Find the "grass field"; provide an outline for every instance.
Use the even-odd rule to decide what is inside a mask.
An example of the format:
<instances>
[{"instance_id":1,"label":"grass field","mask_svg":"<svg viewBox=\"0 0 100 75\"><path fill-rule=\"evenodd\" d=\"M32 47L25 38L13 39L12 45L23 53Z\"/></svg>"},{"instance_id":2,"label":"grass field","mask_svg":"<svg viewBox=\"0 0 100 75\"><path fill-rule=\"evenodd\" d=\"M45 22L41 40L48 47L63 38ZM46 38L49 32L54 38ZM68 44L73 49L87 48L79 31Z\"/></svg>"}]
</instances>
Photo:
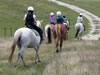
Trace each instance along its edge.
<instances>
[{"instance_id":1,"label":"grass field","mask_svg":"<svg viewBox=\"0 0 100 75\"><path fill-rule=\"evenodd\" d=\"M29 6L33 6L35 9L35 13L37 17L37 19L41 20L42 18L44 21L42 25L43 30L44 30L44 26L49 23L49 15L51 11L52 13L52 10L55 14L56 17L56 13L58 10L62 11L62 15L66 15L68 18L69 19L70 19L71 26L71 30L70 31L73 36L74 32L74 26L76 22L76 18L78 15L78 14L67 8L60 6L59 6L54 3L48 2L48 0L38 0L40 1L34 0L27 1L23 0L20 1L14 0L15 1L11 0L6 0L8 1L4 0L1 0L0 5L0 17L1 15L0 22L0 27L1 25L0 30L0 36L4 36L4 27L7 27L7 34L9 37L11 30L10 28L12 27L13 30L11 31L14 33L16 29L24 26L24 23L23 18L25 13L27 13L27 7ZM84 18L85 21L84 21L87 26L87 31L85 33L89 32L88 31L88 21ZM72 35L71 39L73 37Z\"/></svg>"},{"instance_id":2,"label":"grass field","mask_svg":"<svg viewBox=\"0 0 100 75\"><path fill-rule=\"evenodd\" d=\"M42 19L44 20L42 28L44 29L44 27L48 22L49 24L49 13L52 11L56 13L56 11L61 10L63 15L67 15L68 19L70 19L71 24L71 28L69 34L69 40L64 42L62 51L60 53L56 53L55 51L55 47L54 43L52 44L46 44L47 40L42 43L40 50L40 57L42 62L37 64L34 63L35 55L35 50L33 49L26 49L24 56L27 66L25 67L23 67L22 61L19 61L19 63L18 67L15 68L14 66L16 63L16 59L18 52L18 48L16 48L13 59L13 63L11 64L8 63L8 57L10 53L10 47L12 43L12 39L14 38L1 38L0 41L0 75L99 75L100 73L100 59L99 61L100 55L100 41L82 41L74 40L74 33L75 35L74 29L74 25L76 22L76 18L78 15L78 14L67 8L60 6L59 6L54 3L50 3L46 0L19 0L21 1L15 0L1 0L0 3L0 27L1 25L0 33L0 37L3 36L3 32L2 28L6 27L8 28L13 27L11 28L16 28L23 27L24 25L23 19L24 15L26 12L26 8L31 5L32 6L34 6L35 10L35 14L37 15L37 19L41 20ZM97 6L96 4L97 1L99 2L99 0L79 0L60 0L63 1L68 2L73 4L77 4L75 3L73 3L78 1L80 4L79 6L84 8L85 4L81 3L86 1L89 2L88 7L86 8L87 10L91 8L91 2L95 2L93 4L95 8ZM88 25L88 21L84 18L87 30L86 31L84 34L88 33L89 29ZM96 11L100 8L95 9L93 8L96 12L95 15L96 13L99 17L99 11ZM13 32L15 31L14 29ZM9 32L8 33L10 36ZM98 4L98 8L99 6Z\"/></svg>"},{"instance_id":3,"label":"grass field","mask_svg":"<svg viewBox=\"0 0 100 75\"><path fill-rule=\"evenodd\" d=\"M35 56L35 52L34 49L28 49L26 50L24 55L25 61L27 65L26 67L23 66L22 61L19 61L19 63L17 67L15 69L14 65L16 64L16 58L18 53L18 49L15 51L13 59L13 63L11 64L8 63L8 57L10 53L10 49L9 48L12 42L12 40L10 39L1 39L0 42L0 75L99 75L100 73L100 59L99 61L100 55L100 41L79 41L75 40L65 41L63 47L62 51L60 53L56 53L55 50L54 43L52 44L46 44L46 40L42 45L40 51L40 57L42 62L37 64L34 63Z\"/></svg>"}]
</instances>

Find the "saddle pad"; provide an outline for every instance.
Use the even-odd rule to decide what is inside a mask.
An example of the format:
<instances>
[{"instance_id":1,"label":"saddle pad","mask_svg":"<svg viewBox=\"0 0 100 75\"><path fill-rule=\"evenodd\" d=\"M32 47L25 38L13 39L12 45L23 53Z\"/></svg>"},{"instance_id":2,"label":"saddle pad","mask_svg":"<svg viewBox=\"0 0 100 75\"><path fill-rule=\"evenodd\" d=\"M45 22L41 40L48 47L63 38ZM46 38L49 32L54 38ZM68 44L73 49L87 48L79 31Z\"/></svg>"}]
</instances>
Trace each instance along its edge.
<instances>
[{"instance_id":1,"label":"saddle pad","mask_svg":"<svg viewBox=\"0 0 100 75\"><path fill-rule=\"evenodd\" d=\"M32 29L32 30L35 34L36 36L40 36L38 32L36 30Z\"/></svg>"}]
</instances>

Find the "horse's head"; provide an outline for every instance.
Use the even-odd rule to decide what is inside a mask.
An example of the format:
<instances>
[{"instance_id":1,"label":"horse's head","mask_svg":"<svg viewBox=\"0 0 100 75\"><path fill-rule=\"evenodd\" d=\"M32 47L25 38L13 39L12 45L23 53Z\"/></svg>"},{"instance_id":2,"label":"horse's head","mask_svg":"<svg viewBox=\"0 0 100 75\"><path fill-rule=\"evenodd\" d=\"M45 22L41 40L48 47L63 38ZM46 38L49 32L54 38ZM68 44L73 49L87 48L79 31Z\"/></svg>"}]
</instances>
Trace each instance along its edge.
<instances>
[{"instance_id":1,"label":"horse's head","mask_svg":"<svg viewBox=\"0 0 100 75\"><path fill-rule=\"evenodd\" d=\"M70 28L68 23L63 23L63 24L66 28L68 31L69 29Z\"/></svg>"},{"instance_id":2,"label":"horse's head","mask_svg":"<svg viewBox=\"0 0 100 75\"><path fill-rule=\"evenodd\" d=\"M69 25L67 23L63 23L63 25L67 28L69 28Z\"/></svg>"},{"instance_id":3,"label":"horse's head","mask_svg":"<svg viewBox=\"0 0 100 75\"><path fill-rule=\"evenodd\" d=\"M41 25L43 21L44 20L39 21L38 19L36 22L36 25L39 27L41 27Z\"/></svg>"}]
</instances>

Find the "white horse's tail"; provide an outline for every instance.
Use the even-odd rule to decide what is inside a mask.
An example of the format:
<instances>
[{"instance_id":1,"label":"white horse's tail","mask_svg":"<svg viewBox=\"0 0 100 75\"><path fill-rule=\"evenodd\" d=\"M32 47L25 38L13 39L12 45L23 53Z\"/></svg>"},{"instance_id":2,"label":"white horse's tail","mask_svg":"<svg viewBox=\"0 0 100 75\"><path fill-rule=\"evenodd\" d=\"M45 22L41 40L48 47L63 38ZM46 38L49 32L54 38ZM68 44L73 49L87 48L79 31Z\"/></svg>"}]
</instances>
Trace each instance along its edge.
<instances>
[{"instance_id":1,"label":"white horse's tail","mask_svg":"<svg viewBox=\"0 0 100 75\"><path fill-rule=\"evenodd\" d=\"M48 43L51 43L52 42L51 33L51 28L49 26L48 30L47 34L48 32Z\"/></svg>"},{"instance_id":2,"label":"white horse's tail","mask_svg":"<svg viewBox=\"0 0 100 75\"><path fill-rule=\"evenodd\" d=\"M9 61L11 64L13 54L15 50L16 45L21 36L21 32L19 32L15 33L15 34L13 43L11 47L11 53L9 57Z\"/></svg>"}]
</instances>

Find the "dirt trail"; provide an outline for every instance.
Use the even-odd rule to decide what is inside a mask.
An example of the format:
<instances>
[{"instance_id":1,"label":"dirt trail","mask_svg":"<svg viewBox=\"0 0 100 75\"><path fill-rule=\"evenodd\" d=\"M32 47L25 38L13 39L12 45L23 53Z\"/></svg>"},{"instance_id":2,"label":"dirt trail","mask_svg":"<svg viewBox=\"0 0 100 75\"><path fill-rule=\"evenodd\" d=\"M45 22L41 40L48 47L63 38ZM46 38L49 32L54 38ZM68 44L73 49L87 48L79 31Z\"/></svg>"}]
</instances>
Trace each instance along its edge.
<instances>
[{"instance_id":1,"label":"dirt trail","mask_svg":"<svg viewBox=\"0 0 100 75\"><path fill-rule=\"evenodd\" d=\"M11 45L13 41L8 39L0 39L0 50L5 49L10 49Z\"/></svg>"},{"instance_id":2,"label":"dirt trail","mask_svg":"<svg viewBox=\"0 0 100 75\"><path fill-rule=\"evenodd\" d=\"M100 38L100 29L99 28L100 28L100 18L97 16L85 10L85 9L80 8L78 6L75 6L75 5L71 5L67 3L65 3L57 0L49 0L51 2L57 3L58 5L64 6L71 9L72 10L78 13L83 13L83 16L86 17L89 20L89 23L91 27L90 27L90 32L87 34L83 36L83 39L85 39L85 40L98 40ZM97 32L99 32L98 34ZM94 34L95 33L95 34ZM97 34L96 34L97 33Z\"/></svg>"}]
</instances>

